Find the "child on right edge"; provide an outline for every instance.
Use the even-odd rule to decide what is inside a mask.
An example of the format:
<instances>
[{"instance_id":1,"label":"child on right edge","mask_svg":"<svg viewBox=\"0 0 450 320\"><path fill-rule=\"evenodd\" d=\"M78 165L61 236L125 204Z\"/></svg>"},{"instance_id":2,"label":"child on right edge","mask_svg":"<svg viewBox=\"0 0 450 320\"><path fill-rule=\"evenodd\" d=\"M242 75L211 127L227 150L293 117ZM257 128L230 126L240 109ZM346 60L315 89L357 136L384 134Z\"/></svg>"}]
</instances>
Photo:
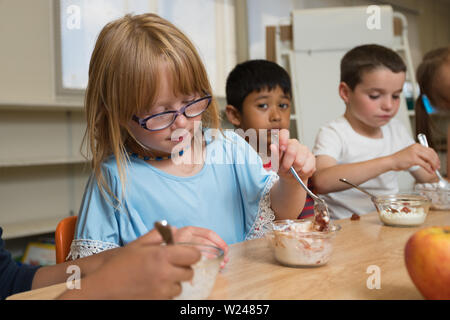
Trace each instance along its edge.
<instances>
[{"instance_id":1,"label":"child on right edge","mask_svg":"<svg viewBox=\"0 0 450 320\"><path fill-rule=\"evenodd\" d=\"M339 93L346 106L344 115L320 128L313 151L316 158L316 166L317 170L313 176L315 191L322 194L329 207L332 218L342 219L350 217L354 214L365 214L375 210L374 205L368 197L338 180L344 178L376 195L398 193L397 171L408 170L418 182L429 182L437 178L433 171L440 167L439 159L435 151L414 142L400 121L393 119L397 112L400 104L400 97L405 79L406 67L400 56L390 49L377 45L364 45L352 49L344 55L341 61L341 82L339 86Z\"/></svg>"},{"instance_id":2,"label":"child on right edge","mask_svg":"<svg viewBox=\"0 0 450 320\"><path fill-rule=\"evenodd\" d=\"M426 134L430 146L433 147L435 138L441 139L445 137L445 133L439 132L437 119L432 119L429 114L436 112L450 112L450 46L435 49L425 54L417 70L417 82L420 88L420 95L417 99L415 105L416 134L421 133Z\"/></svg>"}]
</instances>

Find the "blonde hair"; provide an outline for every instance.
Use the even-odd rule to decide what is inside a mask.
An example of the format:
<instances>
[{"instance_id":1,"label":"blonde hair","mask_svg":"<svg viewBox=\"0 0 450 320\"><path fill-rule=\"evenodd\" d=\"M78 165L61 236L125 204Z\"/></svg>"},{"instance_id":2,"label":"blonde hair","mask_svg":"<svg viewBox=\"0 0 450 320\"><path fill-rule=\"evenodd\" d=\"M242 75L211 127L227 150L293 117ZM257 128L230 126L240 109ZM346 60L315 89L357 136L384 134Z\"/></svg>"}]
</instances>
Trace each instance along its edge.
<instances>
[{"instance_id":1,"label":"blonde hair","mask_svg":"<svg viewBox=\"0 0 450 320\"><path fill-rule=\"evenodd\" d=\"M102 162L111 155L115 156L122 188L125 189L126 174L125 174L128 157L125 146L126 139L132 135L128 128L128 124L133 115L148 111L157 95L160 67L165 64L172 79L174 94L212 93L206 70L193 44L181 31L168 21L154 14L143 14L141 15L127 15L106 25L100 33L91 57L88 82L85 99L87 126L82 145L86 148L85 156L91 159L91 165L98 185L103 194L104 189L117 200L109 188L101 169ZM202 126L208 128L220 128L220 122L216 99L213 99L210 106L202 115Z\"/></svg>"}]
</instances>

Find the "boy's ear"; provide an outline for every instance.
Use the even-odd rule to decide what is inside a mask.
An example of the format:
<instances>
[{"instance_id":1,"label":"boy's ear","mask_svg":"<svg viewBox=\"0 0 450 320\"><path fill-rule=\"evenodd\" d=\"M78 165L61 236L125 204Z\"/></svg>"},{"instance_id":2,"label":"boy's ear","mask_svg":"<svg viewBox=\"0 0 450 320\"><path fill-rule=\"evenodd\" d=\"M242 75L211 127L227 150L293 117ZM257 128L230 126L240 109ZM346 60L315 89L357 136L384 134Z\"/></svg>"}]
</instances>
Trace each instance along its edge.
<instances>
[{"instance_id":1,"label":"boy's ear","mask_svg":"<svg viewBox=\"0 0 450 320\"><path fill-rule=\"evenodd\" d=\"M352 90L351 89L345 82L340 82L338 90L339 92L339 94L343 101L347 104L349 100L349 96Z\"/></svg>"},{"instance_id":2,"label":"boy's ear","mask_svg":"<svg viewBox=\"0 0 450 320\"><path fill-rule=\"evenodd\" d=\"M227 105L225 111L226 111L226 115L228 119L228 121L237 127L240 127L241 123L241 113L235 107L231 105Z\"/></svg>"}]
</instances>

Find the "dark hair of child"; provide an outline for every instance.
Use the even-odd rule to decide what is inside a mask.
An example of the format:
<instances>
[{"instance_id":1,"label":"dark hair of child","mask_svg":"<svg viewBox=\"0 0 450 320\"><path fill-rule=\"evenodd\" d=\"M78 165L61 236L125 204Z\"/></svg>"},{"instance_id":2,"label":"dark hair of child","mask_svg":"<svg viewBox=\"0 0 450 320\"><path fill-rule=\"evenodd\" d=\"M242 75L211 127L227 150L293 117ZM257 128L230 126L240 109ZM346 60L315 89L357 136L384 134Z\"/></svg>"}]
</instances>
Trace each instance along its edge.
<instances>
[{"instance_id":1,"label":"dark hair of child","mask_svg":"<svg viewBox=\"0 0 450 320\"><path fill-rule=\"evenodd\" d=\"M239 64L231 71L227 78L226 85L226 90L227 104L234 106L238 111L242 112L243 103L246 97L251 93L255 91L258 92L265 89L269 91L273 90L278 86L282 89L284 94L285 94L292 98L291 87L291 83L289 75L283 68L274 62L266 60L250 60Z\"/></svg>"}]
</instances>

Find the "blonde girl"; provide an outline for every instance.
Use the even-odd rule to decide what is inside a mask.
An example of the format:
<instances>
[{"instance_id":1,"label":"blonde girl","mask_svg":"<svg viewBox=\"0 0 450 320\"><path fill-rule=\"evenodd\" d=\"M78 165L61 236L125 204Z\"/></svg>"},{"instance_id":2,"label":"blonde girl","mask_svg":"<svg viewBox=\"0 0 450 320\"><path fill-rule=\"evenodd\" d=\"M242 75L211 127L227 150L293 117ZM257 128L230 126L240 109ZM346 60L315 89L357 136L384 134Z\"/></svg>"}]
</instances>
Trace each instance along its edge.
<instances>
[{"instance_id":1,"label":"blonde girl","mask_svg":"<svg viewBox=\"0 0 450 320\"><path fill-rule=\"evenodd\" d=\"M262 235L262 225L273 219L295 218L305 202L305 193L287 170L293 165L305 182L315 169L315 161L311 153L295 139L290 139L286 130L280 132L279 146L271 145L280 162L279 174L266 172L252 148L241 138L234 133L221 131L218 110L205 69L195 48L186 36L170 23L154 14L128 15L106 25L100 33L91 58L85 104L87 119L86 141L92 162L93 173L88 181L79 213L77 226L70 256L77 258L126 244L152 229L155 221L166 219L173 227L182 228L178 241L188 239L216 245L227 251L227 245Z\"/></svg>"}]
</instances>

